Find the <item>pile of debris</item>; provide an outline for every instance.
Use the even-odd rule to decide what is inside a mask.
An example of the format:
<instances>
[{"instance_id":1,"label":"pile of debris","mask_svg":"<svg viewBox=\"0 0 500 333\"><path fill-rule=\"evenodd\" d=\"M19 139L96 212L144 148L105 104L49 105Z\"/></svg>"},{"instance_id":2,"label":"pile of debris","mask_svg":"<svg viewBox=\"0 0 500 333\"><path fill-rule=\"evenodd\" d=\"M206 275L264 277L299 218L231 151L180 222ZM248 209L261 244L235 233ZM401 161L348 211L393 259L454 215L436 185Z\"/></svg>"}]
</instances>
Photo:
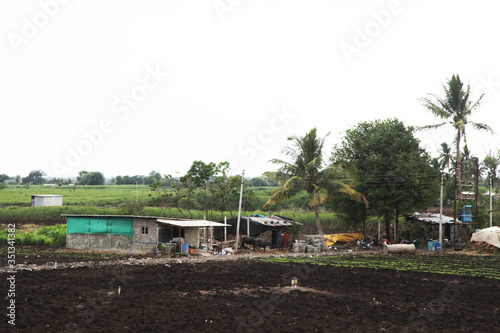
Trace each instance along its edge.
<instances>
[{"instance_id":1,"label":"pile of debris","mask_svg":"<svg viewBox=\"0 0 500 333\"><path fill-rule=\"evenodd\" d=\"M293 253L317 253L324 252L330 250L326 246L323 239L323 235L305 235L303 240L297 240L293 243L292 248Z\"/></svg>"}]
</instances>

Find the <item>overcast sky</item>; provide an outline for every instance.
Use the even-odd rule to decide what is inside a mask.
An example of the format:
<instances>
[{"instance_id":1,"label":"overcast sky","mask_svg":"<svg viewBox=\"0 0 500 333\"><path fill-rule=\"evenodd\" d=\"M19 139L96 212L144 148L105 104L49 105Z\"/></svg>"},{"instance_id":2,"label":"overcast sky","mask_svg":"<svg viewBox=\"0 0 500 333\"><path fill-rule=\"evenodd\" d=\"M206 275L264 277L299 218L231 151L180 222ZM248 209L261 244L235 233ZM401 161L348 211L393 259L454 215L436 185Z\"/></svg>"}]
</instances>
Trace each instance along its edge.
<instances>
[{"instance_id":1,"label":"overcast sky","mask_svg":"<svg viewBox=\"0 0 500 333\"><path fill-rule=\"evenodd\" d=\"M152 170L176 176L185 174L193 161L215 162L230 161L235 174L244 169L247 176L257 176L276 168L267 161L279 157L288 136L302 135L315 126L322 136L329 132L327 153L341 138L344 131L362 121L397 117L407 125L418 126L441 122L423 108L418 99L429 93L442 95L442 86L454 73L470 85L475 98L485 93L484 101L470 120L488 124L500 134L500 45L498 41L500 5L494 1L348 1L282 0L116 1L68 0L14 1L0 2L0 108L2 112L0 173L25 176L32 170L41 169L49 176L75 176L82 170L103 172L106 177L147 174ZM490 151L496 152L500 147L499 135L479 134L469 127L467 138L473 154L481 158ZM431 154L436 157L441 142L452 143L454 133L449 129L428 131L416 134Z\"/></svg>"}]
</instances>

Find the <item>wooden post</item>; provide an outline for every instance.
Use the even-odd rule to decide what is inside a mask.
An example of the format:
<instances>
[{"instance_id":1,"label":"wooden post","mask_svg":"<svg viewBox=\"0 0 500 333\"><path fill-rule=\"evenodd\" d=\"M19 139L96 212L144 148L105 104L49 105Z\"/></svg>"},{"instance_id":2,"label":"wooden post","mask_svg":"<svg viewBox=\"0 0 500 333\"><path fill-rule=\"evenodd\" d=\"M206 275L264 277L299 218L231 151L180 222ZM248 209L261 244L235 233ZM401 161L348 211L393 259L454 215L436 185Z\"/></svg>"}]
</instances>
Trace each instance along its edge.
<instances>
[{"instance_id":1,"label":"wooden post","mask_svg":"<svg viewBox=\"0 0 500 333\"><path fill-rule=\"evenodd\" d=\"M224 242L226 245L227 247L227 226L224 226ZM224 224L227 224L227 218L225 215L224 220Z\"/></svg>"},{"instance_id":2,"label":"wooden post","mask_svg":"<svg viewBox=\"0 0 500 333\"><path fill-rule=\"evenodd\" d=\"M239 236L240 224L241 214L242 196L244 180L244 171L243 171L241 179L241 186L240 191L239 206L238 213L237 226L236 235L235 250L234 252L236 253L238 248L239 242Z\"/></svg>"},{"instance_id":3,"label":"wooden post","mask_svg":"<svg viewBox=\"0 0 500 333\"><path fill-rule=\"evenodd\" d=\"M245 218L247 219L247 237L251 236L250 235L250 219L249 217Z\"/></svg>"}]
</instances>

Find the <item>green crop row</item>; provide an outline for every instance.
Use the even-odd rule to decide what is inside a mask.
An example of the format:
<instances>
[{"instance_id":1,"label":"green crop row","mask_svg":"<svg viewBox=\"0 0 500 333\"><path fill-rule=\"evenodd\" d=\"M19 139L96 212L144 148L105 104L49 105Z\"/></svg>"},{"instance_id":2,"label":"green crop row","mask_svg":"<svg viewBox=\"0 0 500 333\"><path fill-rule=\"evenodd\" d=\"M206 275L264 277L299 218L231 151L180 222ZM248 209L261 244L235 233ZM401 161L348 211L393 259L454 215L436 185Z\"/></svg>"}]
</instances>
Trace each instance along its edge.
<instances>
[{"instance_id":1,"label":"green crop row","mask_svg":"<svg viewBox=\"0 0 500 333\"><path fill-rule=\"evenodd\" d=\"M268 258L260 260L271 262L292 263L307 263L321 265L328 265L342 267L380 269L387 269L405 271L413 271L429 273L459 275L481 277L496 279L500 280L500 271L497 270L500 265L500 258L493 256L483 256L477 257L456 255L456 256L419 255L405 256L394 256L368 255L364 256L360 255L336 255L336 256L285 258Z\"/></svg>"}]
</instances>

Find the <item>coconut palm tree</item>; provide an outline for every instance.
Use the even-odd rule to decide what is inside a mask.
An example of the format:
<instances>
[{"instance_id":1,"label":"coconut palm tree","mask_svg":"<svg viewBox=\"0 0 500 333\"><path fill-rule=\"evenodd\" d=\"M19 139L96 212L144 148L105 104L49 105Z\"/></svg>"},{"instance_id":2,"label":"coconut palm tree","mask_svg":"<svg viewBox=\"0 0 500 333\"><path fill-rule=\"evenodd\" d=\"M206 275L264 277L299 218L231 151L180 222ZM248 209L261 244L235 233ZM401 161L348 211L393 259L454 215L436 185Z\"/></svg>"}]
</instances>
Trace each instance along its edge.
<instances>
[{"instance_id":1,"label":"coconut palm tree","mask_svg":"<svg viewBox=\"0 0 500 333\"><path fill-rule=\"evenodd\" d=\"M492 132L491 128L486 124L471 122L468 118L475 109L477 109L484 95L483 93L475 103L470 100L470 88L469 86L464 90L463 84L458 75L453 75L446 85L443 85L445 96L446 97L442 98L436 95L430 94L430 98L424 98L420 99L424 107L434 115L446 121L439 124L423 126L421 129L437 128L449 123L456 129L457 133L455 138L456 150L456 159L455 157L456 168L455 172L457 181L460 182L460 143L462 138L466 139L465 132L465 128L467 124L471 124L476 130L484 130Z\"/></svg>"},{"instance_id":2,"label":"coconut palm tree","mask_svg":"<svg viewBox=\"0 0 500 333\"><path fill-rule=\"evenodd\" d=\"M323 230L321 224L319 214L319 206L325 202L329 194L335 191L343 192L355 198L361 199L363 197L345 182L345 175L340 167L330 166L326 167L322 156L325 140L329 133L323 138L318 138L316 128L312 128L304 137L292 136L287 139L293 143L284 147L282 153L290 159L290 162L279 159L272 159L270 162L279 166L278 172L267 172L266 176L271 176L277 179L281 185L273 191L271 196L265 204L264 209L280 201L290 198L304 190L309 194L309 205L314 209L317 228L319 234L323 234Z\"/></svg>"},{"instance_id":3,"label":"coconut palm tree","mask_svg":"<svg viewBox=\"0 0 500 333\"><path fill-rule=\"evenodd\" d=\"M468 84L465 90L458 75L453 75L446 85L443 85L445 96L442 98L436 95L430 94L430 98L422 98L421 101L426 109L439 118L446 120L439 124L421 127L421 129L437 128L449 123L456 129L457 133L455 139L456 148L455 169L455 180L459 187L461 183L461 165L460 144L463 137L466 147L466 141L465 128L467 124L471 124L476 130L484 130L492 132L491 128L485 124L472 122L468 119L472 112L477 109L484 95L483 93L476 102L470 101L470 88ZM457 193L458 187L456 187L455 195L454 214L456 222L457 212ZM456 223L454 223L455 234L455 245L457 240Z\"/></svg>"}]
</instances>

